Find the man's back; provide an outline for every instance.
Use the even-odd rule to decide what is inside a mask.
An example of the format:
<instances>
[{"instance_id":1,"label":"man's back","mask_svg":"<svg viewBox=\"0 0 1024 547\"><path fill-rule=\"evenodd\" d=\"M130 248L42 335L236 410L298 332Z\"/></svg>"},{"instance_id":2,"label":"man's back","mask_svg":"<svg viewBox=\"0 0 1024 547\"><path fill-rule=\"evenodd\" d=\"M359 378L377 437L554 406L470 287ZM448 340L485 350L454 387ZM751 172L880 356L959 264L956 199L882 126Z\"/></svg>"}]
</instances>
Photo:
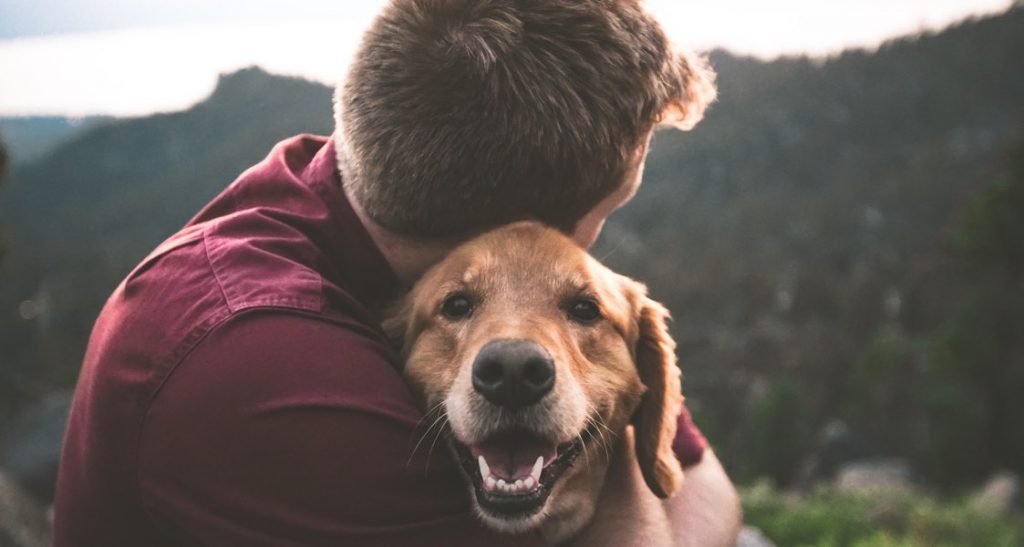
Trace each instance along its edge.
<instances>
[{"instance_id":1,"label":"man's back","mask_svg":"<svg viewBox=\"0 0 1024 547\"><path fill-rule=\"evenodd\" d=\"M371 307L384 302L398 288L394 276L348 206L336 175L333 142L300 136L280 144L265 161L245 173L180 232L161 245L131 273L110 298L94 329L76 393L58 482L55 545L145 545L194 543L228 545L449 544L454 529L468 546L485 540L490 535L474 523L454 467L436 453L428 466L429 443L412 455L420 414L402 383Z\"/></svg>"}]
</instances>

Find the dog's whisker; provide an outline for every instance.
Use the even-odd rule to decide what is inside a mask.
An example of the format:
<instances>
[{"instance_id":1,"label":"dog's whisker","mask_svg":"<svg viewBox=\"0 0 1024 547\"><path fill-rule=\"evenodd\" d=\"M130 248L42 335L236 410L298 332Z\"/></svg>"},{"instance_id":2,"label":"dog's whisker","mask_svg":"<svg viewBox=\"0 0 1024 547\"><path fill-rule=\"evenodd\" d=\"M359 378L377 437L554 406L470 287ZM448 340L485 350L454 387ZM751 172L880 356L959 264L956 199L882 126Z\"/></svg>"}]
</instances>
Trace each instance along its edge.
<instances>
[{"instance_id":1,"label":"dog's whisker","mask_svg":"<svg viewBox=\"0 0 1024 547\"><path fill-rule=\"evenodd\" d=\"M597 443L600 448L604 453L606 460L609 456L608 443L605 432L602 428L603 424L598 420L590 420L597 428L596 432L597 434Z\"/></svg>"},{"instance_id":2,"label":"dog's whisker","mask_svg":"<svg viewBox=\"0 0 1024 547\"><path fill-rule=\"evenodd\" d=\"M444 401L441 401L426 411L416 424L413 429L414 432L419 430L427 421L432 419L434 415L440 411L442 411L441 407L444 405Z\"/></svg>"},{"instance_id":3,"label":"dog's whisker","mask_svg":"<svg viewBox=\"0 0 1024 547\"><path fill-rule=\"evenodd\" d=\"M427 461L428 466L432 458L432 454L435 447L437 443L444 431L448 424L447 414L444 415L444 420L440 427L438 427L433 441L432 441L430 449L428 450ZM425 475L427 470L425 466Z\"/></svg>"},{"instance_id":4,"label":"dog's whisker","mask_svg":"<svg viewBox=\"0 0 1024 547\"><path fill-rule=\"evenodd\" d=\"M604 454L606 459L610 459L610 450L614 437L614 433L604 422L598 415L597 416L593 416L588 420L590 424L596 428L597 442Z\"/></svg>"},{"instance_id":5,"label":"dog's whisker","mask_svg":"<svg viewBox=\"0 0 1024 547\"><path fill-rule=\"evenodd\" d=\"M417 429L429 419L436 412L446 403L442 400L426 411L417 423L416 426Z\"/></svg>"},{"instance_id":6,"label":"dog's whisker","mask_svg":"<svg viewBox=\"0 0 1024 547\"><path fill-rule=\"evenodd\" d=\"M589 468L591 464L590 459L589 451L585 450L583 451L584 457L584 466ZM578 432L576 436L579 440L582 446L585 442L583 437L582 432Z\"/></svg>"},{"instance_id":7,"label":"dog's whisker","mask_svg":"<svg viewBox=\"0 0 1024 547\"><path fill-rule=\"evenodd\" d=\"M426 420L431 413L438 413L437 417L434 420L421 436L412 450L406 464L406 466L410 465L418 449L430 434L442 421L447 422L447 414L443 412L436 412L440 404L434 407L424 418L421 423ZM438 434L443 429L443 425L438 430ZM429 460L429 453L428 455L428 462Z\"/></svg>"}]
</instances>

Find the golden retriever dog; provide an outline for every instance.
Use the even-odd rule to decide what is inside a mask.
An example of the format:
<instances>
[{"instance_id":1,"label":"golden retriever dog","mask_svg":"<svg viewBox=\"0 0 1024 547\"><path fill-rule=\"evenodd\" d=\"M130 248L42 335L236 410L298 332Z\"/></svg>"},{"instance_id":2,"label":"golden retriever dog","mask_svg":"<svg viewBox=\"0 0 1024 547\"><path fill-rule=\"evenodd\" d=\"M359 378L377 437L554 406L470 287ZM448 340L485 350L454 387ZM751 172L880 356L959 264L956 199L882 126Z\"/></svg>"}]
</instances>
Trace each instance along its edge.
<instances>
[{"instance_id":1,"label":"golden retriever dog","mask_svg":"<svg viewBox=\"0 0 1024 547\"><path fill-rule=\"evenodd\" d=\"M647 486L660 497L672 496L680 485L683 473L671 447L682 399L673 343L666 330L666 308L648 298L644 285L610 271L560 232L532 222L522 222L494 230L463 244L425 274L385 323L385 328L401 345L405 377L428 410L428 422L443 423L449 443L465 473L477 513L485 524L502 531L519 532L537 528L550 540L562 541L582 529L593 516L615 444L635 439L635 454Z\"/></svg>"}]
</instances>

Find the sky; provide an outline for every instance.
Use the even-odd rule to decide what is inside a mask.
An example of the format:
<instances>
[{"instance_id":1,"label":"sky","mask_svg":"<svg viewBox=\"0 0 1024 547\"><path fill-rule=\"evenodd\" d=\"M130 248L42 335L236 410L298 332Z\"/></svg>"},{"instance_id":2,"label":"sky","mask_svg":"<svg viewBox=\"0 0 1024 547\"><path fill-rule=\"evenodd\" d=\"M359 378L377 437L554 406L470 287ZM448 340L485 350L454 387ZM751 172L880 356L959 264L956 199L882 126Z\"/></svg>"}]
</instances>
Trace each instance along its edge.
<instances>
[{"instance_id":1,"label":"sky","mask_svg":"<svg viewBox=\"0 0 1024 547\"><path fill-rule=\"evenodd\" d=\"M211 93L218 74L255 64L277 73L301 76L331 84L341 78L362 32L386 0L0 0L0 116L39 114L81 115L104 114L131 116L183 109ZM888 38L941 28L962 18L1004 11L1012 0L647 0L648 5L678 44L700 51L718 47L767 59L782 55L828 56L850 47L873 48Z\"/></svg>"}]
</instances>

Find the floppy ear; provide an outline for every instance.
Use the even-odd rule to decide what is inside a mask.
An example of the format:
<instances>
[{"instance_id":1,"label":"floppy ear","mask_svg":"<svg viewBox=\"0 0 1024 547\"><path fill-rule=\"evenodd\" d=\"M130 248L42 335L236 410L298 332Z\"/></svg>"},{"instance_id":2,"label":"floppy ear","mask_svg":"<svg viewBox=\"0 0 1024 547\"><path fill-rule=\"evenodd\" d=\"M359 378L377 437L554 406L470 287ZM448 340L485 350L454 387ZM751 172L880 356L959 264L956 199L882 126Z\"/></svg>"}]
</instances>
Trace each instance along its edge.
<instances>
[{"instance_id":1,"label":"floppy ear","mask_svg":"<svg viewBox=\"0 0 1024 547\"><path fill-rule=\"evenodd\" d=\"M405 338L409 329L409 325L413 308L411 301L411 297L407 295L406 297L388 307L384 313L384 318L381 323L381 327L384 333L390 341L393 348L401 354L404 359L407 344Z\"/></svg>"},{"instance_id":2,"label":"floppy ear","mask_svg":"<svg viewBox=\"0 0 1024 547\"><path fill-rule=\"evenodd\" d=\"M682 130L692 129L703 117L705 110L717 98L717 90L715 84L715 73L705 58L683 51L678 51L672 54L661 78L671 93L671 98L658 119L658 123L670 125Z\"/></svg>"},{"instance_id":3,"label":"floppy ear","mask_svg":"<svg viewBox=\"0 0 1024 547\"><path fill-rule=\"evenodd\" d=\"M637 458L646 483L655 494L662 498L670 497L677 491L683 476L682 469L672 447L676 432L677 420L682 407L681 373L676 363L675 343L668 333L666 322L669 316L668 311L661 304L642 296L639 303L638 338L636 345L636 363L641 381L647 388L633 417Z\"/></svg>"}]
</instances>

